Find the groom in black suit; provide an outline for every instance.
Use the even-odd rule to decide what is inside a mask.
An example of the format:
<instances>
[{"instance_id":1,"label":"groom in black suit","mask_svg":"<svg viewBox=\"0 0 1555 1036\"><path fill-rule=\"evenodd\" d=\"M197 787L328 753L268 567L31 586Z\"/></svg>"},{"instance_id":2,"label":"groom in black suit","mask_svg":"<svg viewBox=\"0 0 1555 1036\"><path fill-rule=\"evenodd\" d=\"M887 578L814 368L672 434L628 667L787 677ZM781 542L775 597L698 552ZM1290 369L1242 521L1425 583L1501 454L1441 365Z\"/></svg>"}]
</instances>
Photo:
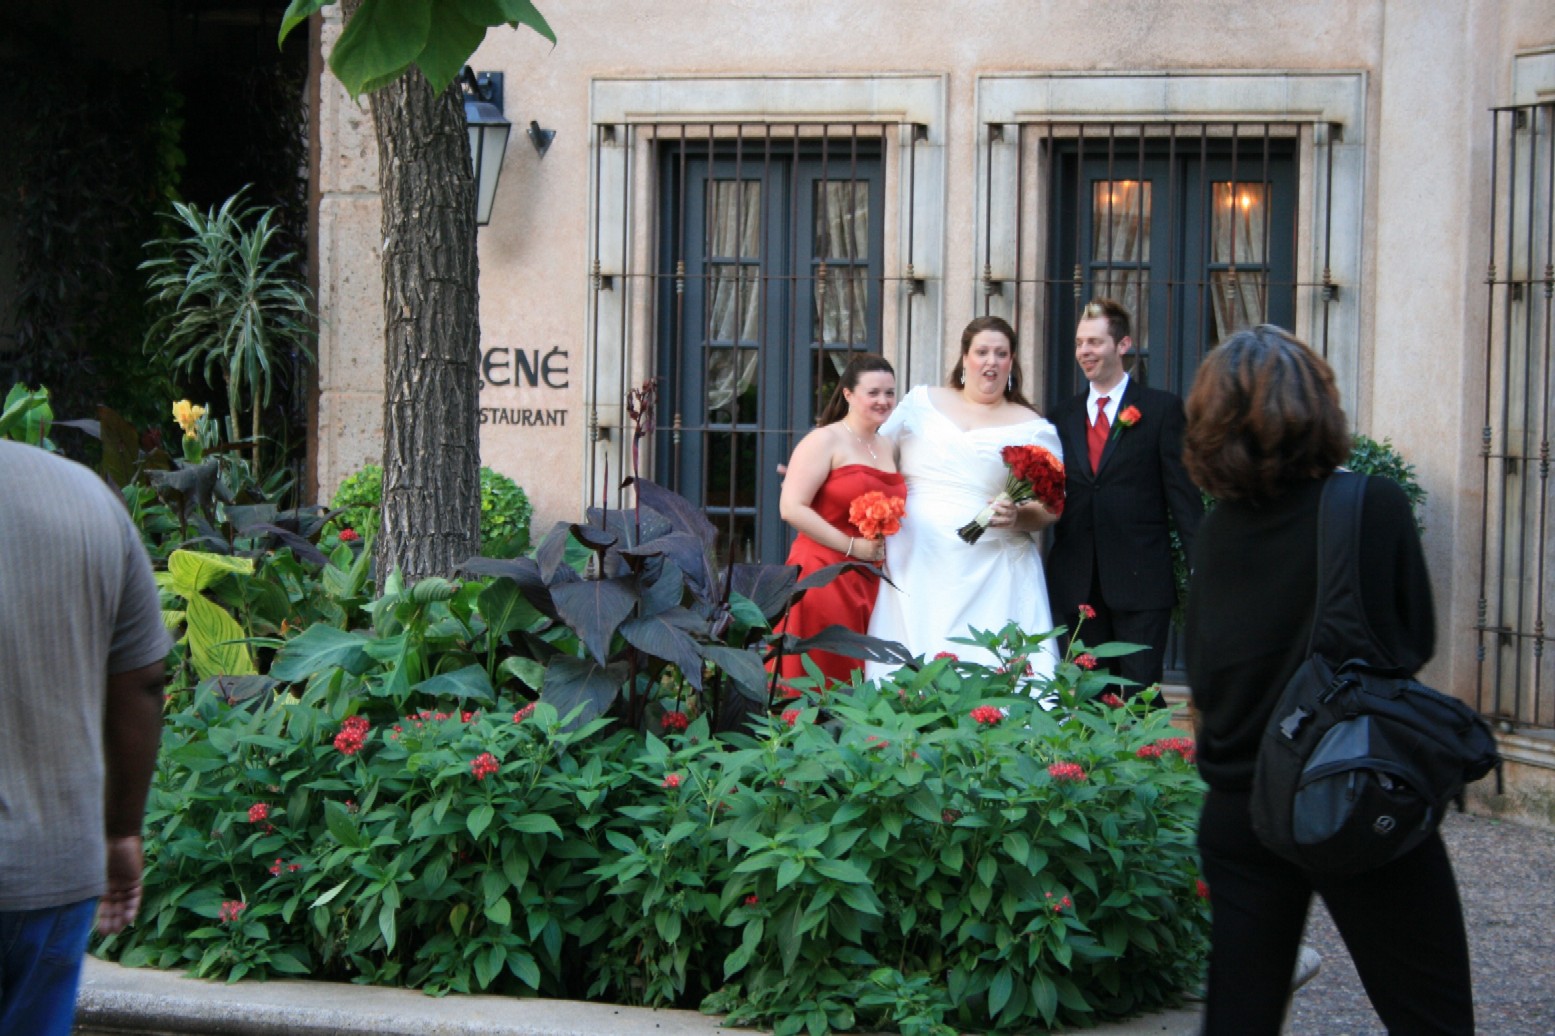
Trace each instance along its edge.
<instances>
[{"instance_id":1,"label":"groom in black suit","mask_svg":"<svg viewBox=\"0 0 1555 1036\"><path fill-rule=\"evenodd\" d=\"M1054 620L1074 631L1082 603L1095 610L1095 618L1087 617L1080 635L1087 645L1115 641L1147 645L1148 650L1108 660L1110 670L1136 683L1132 693L1159 682L1176 594L1168 521L1169 513L1189 554L1203 511L1202 498L1182 463L1183 405L1177 395L1138 384L1123 368L1132 347L1129 313L1113 299L1097 298L1085 306L1076 330L1075 355L1090 389L1058 404L1049 416L1061 439L1066 470L1066 501L1045 566Z\"/></svg>"}]
</instances>

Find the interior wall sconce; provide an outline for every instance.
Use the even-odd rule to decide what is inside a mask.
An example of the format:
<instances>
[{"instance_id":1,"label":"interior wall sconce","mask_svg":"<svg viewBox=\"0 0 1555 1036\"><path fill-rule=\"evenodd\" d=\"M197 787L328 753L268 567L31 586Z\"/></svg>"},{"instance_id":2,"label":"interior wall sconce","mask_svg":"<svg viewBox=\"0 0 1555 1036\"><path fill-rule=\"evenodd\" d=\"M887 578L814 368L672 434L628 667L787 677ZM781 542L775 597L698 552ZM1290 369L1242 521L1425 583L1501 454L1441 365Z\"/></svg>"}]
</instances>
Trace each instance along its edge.
<instances>
[{"instance_id":1,"label":"interior wall sconce","mask_svg":"<svg viewBox=\"0 0 1555 1036\"><path fill-rule=\"evenodd\" d=\"M527 133L528 138L541 158L543 158L556 134L555 130L541 128L536 120L531 120Z\"/></svg>"},{"instance_id":2,"label":"interior wall sconce","mask_svg":"<svg viewBox=\"0 0 1555 1036\"><path fill-rule=\"evenodd\" d=\"M477 226L489 225L504 156L512 125L503 115L503 73L493 72L476 73L466 65L459 78L464 91L464 104L474 176L477 188Z\"/></svg>"}]
</instances>

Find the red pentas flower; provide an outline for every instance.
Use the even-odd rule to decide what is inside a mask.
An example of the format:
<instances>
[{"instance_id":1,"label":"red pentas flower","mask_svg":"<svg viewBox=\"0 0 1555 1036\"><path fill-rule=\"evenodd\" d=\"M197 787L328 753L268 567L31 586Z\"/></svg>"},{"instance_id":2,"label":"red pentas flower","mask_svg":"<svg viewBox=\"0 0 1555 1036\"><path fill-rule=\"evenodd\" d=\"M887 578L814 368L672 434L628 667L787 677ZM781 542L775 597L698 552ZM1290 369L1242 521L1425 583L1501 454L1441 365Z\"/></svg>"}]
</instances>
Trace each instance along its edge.
<instances>
[{"instance_id":1,"label":"red pentas flower","mask_svg":"<svg viewBox=\"0 0 1555 1036\"><path fill-rule=\"evenodd\" d=\"M247 905L243 901L222 901L219 913L219 923L225 924L236 922Z\"/></svg>"},{"instance_id":2,"label":"red pentas flower","mask_svg":"<svg viewBox=\"0 0 1555 1036\"><path fill-rule=\"evenodd\" d=\"M353 529L349 528L341 529L338 537L341 542L351 542L360 540L360 534Z\"/></svg>"},{"instance_id":3,"label":"red pentas flower","mask_svg":"<svg viewBox=\"0 0 1555 1036\"><path fill-rule=\"evenodd\" d=\"M1199 898L1208 900L1210 892L1209 885L1201 878L1196 880L1196 893Z\"/></svg>"},{"instance_id":4,"label":"red pentas flower","mask_svg":"<svg viewBox=\"0 0 1555 1036\"><path fill-rule=\"evenodd\" d=\"M685 712L676 710L665 713L661 720L661 728L668 732L683 732L688 729L690 720Z\"/></svg>"},{"instance_id":5,"label":"red pentas flower","mask_svg":"<svg viewBox=\"0 0 1555 1036\"><path fill-rule=\"evenodd\" d=\"M1098 662L1095 656L1089 653L1083 653L1075 658L1075 664L1081 668L1087 670L1093 670L1097 667Z\"/></svg>"},{"instance_id":6,"label":"red pentas flower","mask_svg":"<svg viewBox=\"0 0 1555 1036\"><path fill-rule=\"evenodd\" d=\"M535 710L535 704L531 703L524 706L515 712L513 716L513 722L517 723L523 721L533 714Z\"/></svg>"},{"instance_id":7,"label":"red pentas flower","mask_svg":"<svg viewBox=\"0 0 1555 1036\"><path fill-rule=\"evenodd\" d=\"M471 761L470 766L472 773L477 780L482 780L498 771L500 765L495 756L488 752L483 752Z\"/></svg>"},{"instance_id":8,"label":"red pentas flower","mask_svg":"<svg viewBox=\"0 0 1555 1036\"><path fill-rule=\"evenodd\" d=\"M257 802L250 806L247 812L248 818L251 823L260 823L266 821L269 815L269 804L262 802Z\"/></svg>"},{"instance_id":9,"label":"red pentas flower","mask_svg":"<svg viewBox=\"0 0 1555 1036\"><path fill-rule=\"evenodd\" d=\"M1090 605L1082 602L1078 607L1078 611L1081 616L1086 619L1095 619L1097 614L1096 610Z\"/></svg>"},{"instance_id":10,"label":"red pentas flower","mask_svg":"<svg viewBox=\"0 0 1555 1036\"><path fill-rule=\"evenodd\" d=\"M972 708L969 716L979 725L993 726L998 724L1004 717L1002 712L998 707L990 705L985 705Z\"/></svg>"},{"instance_id":11,"label":"red pentas flower","mask_svg":"<svg viewBox=\"0 0 1555 1036\"><path fill-rule=\"evenodd\" d=\"M759 903L759 897L754 894L749 894L744 901L746 906L753 907Z\"/></svg>"},{"instance_id":12,"label":"red pentas flower","mask_svg":"<svg viewBox=\"0 0 1555 1036\"><path fill-rule=\"evenodd\" d=\"M781 718L784 723L791 727L796 724L801 714L801 710L794 708L783 711Z\"/></svg>"},{"instance_id":13,"label":"red pentas flower","mask_svg":"<svg viewBox=\"0 0 1555 1036\"><path fill-rule=\"evenodd\" d=\"M678 788L681 783L681 776L677 773L673 773L666 774L661 783L662 787L671 789Z\"/></svg>"},{"instance_id":14,"label":"red pentas flower","mask_svg":"<svg viewBox=\"0 0 1555 1036\"><path fill-rule=\"evenodd\" d=\"M1196 750L1195 742L1190 737L1170 737L1159 739L1154 743L1140 747L1136 752L1137 757L1147 759L1157 759L1169 752L1176 752L1186 761L1190 762L1194 761Z\"/></svg>"},{"instance_id":15,"label":"red pentas flower","mask_svg":"<svg viewBox=\"0 0 1555 1036\"><path fill-rule=\"evenodd\" d=\"M1049 765L1047 769L1051 778L1056 781L1082 782L1088 779L1086 773L1078 763L1070 762L1056 762Z\"/></svg>"},{"instance_id":16,"label":"red pentas flower","mask_svg":"<svg viewBox=\"0 0 1555 1036\"><path fill-rule=\"evenodd\" d=\"M1120 696L1113 692L1108 692L1100 696L1099 701L1102 703L1111 707L1118 708L1124 707L1126 703Z\"/></svg>"},{"instance_id":17,"label":"red pentas flower","mask_svg":"<svg viewBox=\"0 0 1555 1036\"><path fill-rule=\"evenodd\" d=\"M933 656L933 660L948 659L953 662L958 662L959 658L956 654L948 651L942 651Z\"/></svg>"},{"instance_id":18,"label":"red pentas flower","mask_svg":"<svg viewBox=\"0 0 1555 1036\"><path fill-rule=\"evenodd\" d=\"M346 718L342 723L341 729L333 741L334 747L343 754L349 756L354 755L362 749L370 729L370 723L366 718L358 715Z\"/></svg>"}]
</instances>

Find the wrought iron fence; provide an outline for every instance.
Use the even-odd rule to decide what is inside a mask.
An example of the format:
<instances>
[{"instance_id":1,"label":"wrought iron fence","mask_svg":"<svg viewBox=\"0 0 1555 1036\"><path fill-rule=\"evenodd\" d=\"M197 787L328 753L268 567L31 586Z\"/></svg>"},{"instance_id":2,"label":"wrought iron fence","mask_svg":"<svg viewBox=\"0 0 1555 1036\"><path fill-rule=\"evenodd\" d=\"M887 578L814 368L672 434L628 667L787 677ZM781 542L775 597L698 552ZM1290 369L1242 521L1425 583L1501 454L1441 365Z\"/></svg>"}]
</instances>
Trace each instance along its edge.
<instances>
[{"instance_id":1,"label":"wrought iron fence","mask_svg":"<svg viewBox=\"0 0 1555 1036\"><path fill-rule=\"evenodd\" d=\"M1551 557L1549 513L1551 506L1550 457L1551 420L1555 413L1555 371L1552 367L1552 309L1555 305L1555 104L1502 107L1492 111L1492 151L1488 205L1490 228L1486 283L1483 420L1480 430L1482 472L1477 617L1477 708L1509 729L1555 728L1555 665L1549 653L1551 606L1555 599L1555 558Z\"/></svg>"}]
</instances>

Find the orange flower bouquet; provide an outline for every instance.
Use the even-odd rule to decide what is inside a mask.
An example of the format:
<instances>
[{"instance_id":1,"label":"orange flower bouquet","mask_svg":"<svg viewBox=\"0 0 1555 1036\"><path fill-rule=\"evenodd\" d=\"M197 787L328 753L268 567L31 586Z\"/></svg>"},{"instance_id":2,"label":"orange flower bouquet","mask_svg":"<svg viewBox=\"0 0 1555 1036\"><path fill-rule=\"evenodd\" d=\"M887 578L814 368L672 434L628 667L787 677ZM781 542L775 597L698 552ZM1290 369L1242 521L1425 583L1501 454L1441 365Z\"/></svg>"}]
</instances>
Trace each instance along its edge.
<instances>
[{"instance_id":1,"label":"orange flower bouquet","mask_svg":"<svg viewBox=\"0 0 1555 1036\"><path fill-rule=\"evenodd\" d=\"M905 499L876 490L862 494L850 503L848 519L864 538L877 539L897 533L900 528L900 521L905 513Z\"/></svg>"},{"instance_id":2,"label":"orange flower bouquet","mask_svg":"<svg viewBox=\"0 0 1555 1036\"><path fill-rule=\"evenodd\" d=\"M901 519L905 513L905 501L902 497L892 496L877 490L861 494L850 503L848 519L865 539L881 539L899 532L901 525ZM882 573L887 573L883 557L880 563Z\"/></svg>"},{"instance_id":3,"label":"orange flower bouquet","mask_svg":"<svg viewBox=\"0 0 1555 1036\"><path fill-rule=\"evenodd\" d=\"M1034 445L1013 445L1004 447L1000 454L1009 472L1002 492L983 508L973 520L958 530L959 537L968 544L974 544L988 528L995 504L1002 502L1020 503L1035 498L1055 514L1062 514L1065 488L1065 471L1062 463L1050 450Z\"/></svg>"}]
</instances>

